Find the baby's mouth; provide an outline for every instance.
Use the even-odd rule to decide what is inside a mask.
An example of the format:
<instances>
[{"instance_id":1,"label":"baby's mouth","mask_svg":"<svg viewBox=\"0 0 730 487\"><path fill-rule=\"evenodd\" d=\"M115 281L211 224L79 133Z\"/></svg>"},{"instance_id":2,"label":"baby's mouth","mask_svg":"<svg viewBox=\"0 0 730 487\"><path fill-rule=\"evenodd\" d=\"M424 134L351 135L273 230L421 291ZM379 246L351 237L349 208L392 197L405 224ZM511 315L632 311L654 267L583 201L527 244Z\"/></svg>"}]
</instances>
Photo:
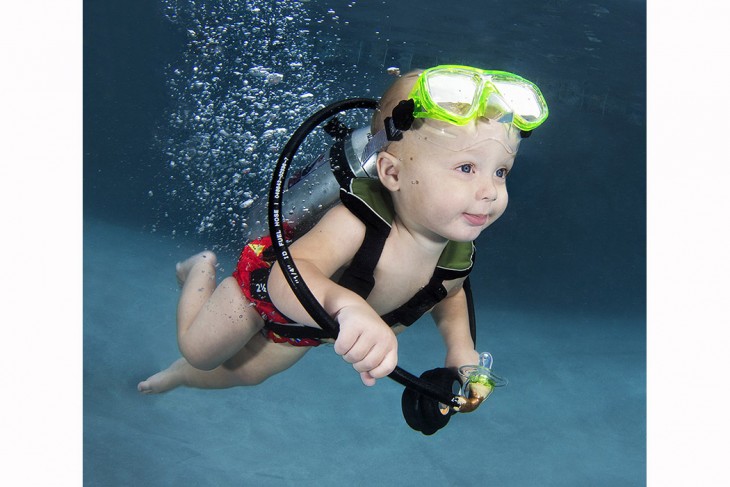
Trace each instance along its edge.
<instances>
[{"instance_id":1,"label":"baby's mouth","mask_svg":"<svg viewBox=\"0 0 730 487\"><path fill-rule=\"evenodd\" d=\"M487 223L488 219L488 215L477 214L463 213L465 219L472 225L477 226L481 226Z\"/></svg>"}]
</instances>

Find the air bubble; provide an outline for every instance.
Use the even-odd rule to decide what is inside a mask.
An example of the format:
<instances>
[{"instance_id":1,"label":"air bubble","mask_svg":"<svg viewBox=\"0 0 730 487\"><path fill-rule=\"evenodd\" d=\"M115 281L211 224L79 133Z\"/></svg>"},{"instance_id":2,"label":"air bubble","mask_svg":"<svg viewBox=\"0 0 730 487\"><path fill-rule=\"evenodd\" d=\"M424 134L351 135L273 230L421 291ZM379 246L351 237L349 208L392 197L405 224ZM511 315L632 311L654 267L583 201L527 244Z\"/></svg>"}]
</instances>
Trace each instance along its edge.
<instances>
[{"instance_id":1,"label":"air bubble","mask_svg":"<svg viewBox=\"0 0 730 487\"><path fill-rule=\"evenodd\" d=\"M267 76L267 80L266 80L268 84L279 84L283 79L283 75L278 73L272 73Z\"/></svg>"},{"instance_id":2,"label":"air bubble","mask_svg":"<svg viewBox=\"0 0 730 487\"><path fill-rule=\"evenodd\" d=\"M175 0L162 0L165 10L175 13L174 20L187 35L186 52L169 71L168 89L173 97L161 149L165 173L161 179L166 207L177 208L190 215L186 221L175 222L184 234L196 231L209 235L215 233L229 241L232 221L240 219L233 214L251 206L266 191L276 157L299 123L320 107L322 102L343 98L351 94L333 92L327 89L333 83L331 75L322 71L319 54L338 45L336 32L318 33L316 49L311 34L315 24L305 2L271 2L263 0L231 0L227 9L211 8L208 2L185 2L185 16L181 4ZM330 8L324 20L336 18L335 8Z\"/></svg>"}]
</instances>

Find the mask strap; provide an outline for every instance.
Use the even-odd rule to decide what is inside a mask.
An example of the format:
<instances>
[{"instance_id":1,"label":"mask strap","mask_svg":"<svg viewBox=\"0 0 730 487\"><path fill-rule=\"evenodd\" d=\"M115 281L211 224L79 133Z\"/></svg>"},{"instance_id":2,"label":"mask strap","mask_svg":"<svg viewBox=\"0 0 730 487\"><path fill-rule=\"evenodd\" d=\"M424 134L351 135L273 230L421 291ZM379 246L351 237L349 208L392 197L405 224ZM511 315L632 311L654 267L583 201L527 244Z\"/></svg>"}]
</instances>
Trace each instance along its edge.
<instances>
[{"instance_id":1,"label":"mask strap","mask_svg":"<svg viewBox=\"0 0 730 487\"><path fill-rule=\"evenodd\" d=\"M415 119L413 115L415 107L415 103L412 98L407 100L403 100L394 108L392 117L387 117L384 121L384 129L382 129L372 136L364 148L361 156L361 160L366 161L374 154L380 151L384 148L391 142L401 140L403 136L402 132L406 131L410 129Z\"/></svg>"}]
</instances>

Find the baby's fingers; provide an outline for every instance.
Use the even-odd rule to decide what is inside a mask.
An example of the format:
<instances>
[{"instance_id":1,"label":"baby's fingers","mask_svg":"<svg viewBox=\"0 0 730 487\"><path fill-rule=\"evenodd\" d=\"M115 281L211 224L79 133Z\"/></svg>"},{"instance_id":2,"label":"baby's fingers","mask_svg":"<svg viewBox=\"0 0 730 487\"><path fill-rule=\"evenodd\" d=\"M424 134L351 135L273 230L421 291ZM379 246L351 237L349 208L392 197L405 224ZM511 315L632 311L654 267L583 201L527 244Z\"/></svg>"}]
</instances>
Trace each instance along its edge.
<instances>
[{"instance_id":1,"label":"baby's fingers","mask_svg":"<svg viewBox=\"0 0 730 487\"><path fill-rule=\"evenodd\" d=\"M361 372L360 375L362 381L364 385L369 386L374 386L376 382L376 379L371 376L368 372Z\"/></svg>"},{"instance_id":2,"label":"baby's fingers","mask_svg":"<svg viewBox=\"0 0 730 487\"><path fill-rule=\"evenodd\" d=\"M350 355L350 352L343 357L351 357L353 361L347 360L352 363L354 369L359 372L368 372L377 367L381 364L386 355L384 348L376 344L372 348L365 350L365 353L361 353ZM358 343L353 349L358 348Z\"/></svg>"},{"instance_id":3,"label":"baby's fingers","mask_svg":"<svg viewBox=\"0 0 730 487\"><path fill-rule=\"evenodd\" d=\"M343 356L343 357L350 352L353 347L357 342L359 335L355 330L345 328L341 328L341 329L337 338L334 345L334 349L337 354Z\"/></svg>"},{"instance_id":4,"label":"baby's fingers","mask_svg":"<svg viewBox=\"0 0 730 487\"><path fill-rule=\"evenodd\" d=\"M397 364L397 350L390 350L385 356L378 365L368 371L368 373L373 379L377 379L385 377L389 375L395 368Z\"/></svg>"},{"instance_id":5,"label":"baby's fingers","mask_svg":"<svg viewBox=\"0 0 730 487\"><path fill-rule=\"evenodd\" d=\"M381 378L387 376L394 369L397 362L397 348L391 348L381 344L376 344L362 360L353 363L353 368L359 372L367 372L372 378Z\"/></svg>"}]
</instances>

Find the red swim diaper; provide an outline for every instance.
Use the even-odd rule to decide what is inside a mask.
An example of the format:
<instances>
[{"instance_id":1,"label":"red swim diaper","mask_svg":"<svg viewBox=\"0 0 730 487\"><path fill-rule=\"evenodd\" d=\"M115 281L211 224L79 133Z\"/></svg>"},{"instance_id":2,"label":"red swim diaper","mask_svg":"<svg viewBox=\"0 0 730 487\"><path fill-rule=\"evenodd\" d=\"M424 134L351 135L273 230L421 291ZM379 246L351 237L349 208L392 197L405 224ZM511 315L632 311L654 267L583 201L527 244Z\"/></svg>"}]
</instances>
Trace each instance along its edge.
<instances>
[{"instance_id":1,"label":"red swim diaper","mask_svg":"<svg viewBox=\"0 0 730 487\"><path fill-rule=\"evenodd\" d=\"M267 287L267 282L271 267L276 260L274 253L270 236L265 236L249 243L243 248L233 275L241 288L244 295L254 306L265 321L282 324L294 323L277 310L269 298Z\"/></svg>"}]
</instances>

